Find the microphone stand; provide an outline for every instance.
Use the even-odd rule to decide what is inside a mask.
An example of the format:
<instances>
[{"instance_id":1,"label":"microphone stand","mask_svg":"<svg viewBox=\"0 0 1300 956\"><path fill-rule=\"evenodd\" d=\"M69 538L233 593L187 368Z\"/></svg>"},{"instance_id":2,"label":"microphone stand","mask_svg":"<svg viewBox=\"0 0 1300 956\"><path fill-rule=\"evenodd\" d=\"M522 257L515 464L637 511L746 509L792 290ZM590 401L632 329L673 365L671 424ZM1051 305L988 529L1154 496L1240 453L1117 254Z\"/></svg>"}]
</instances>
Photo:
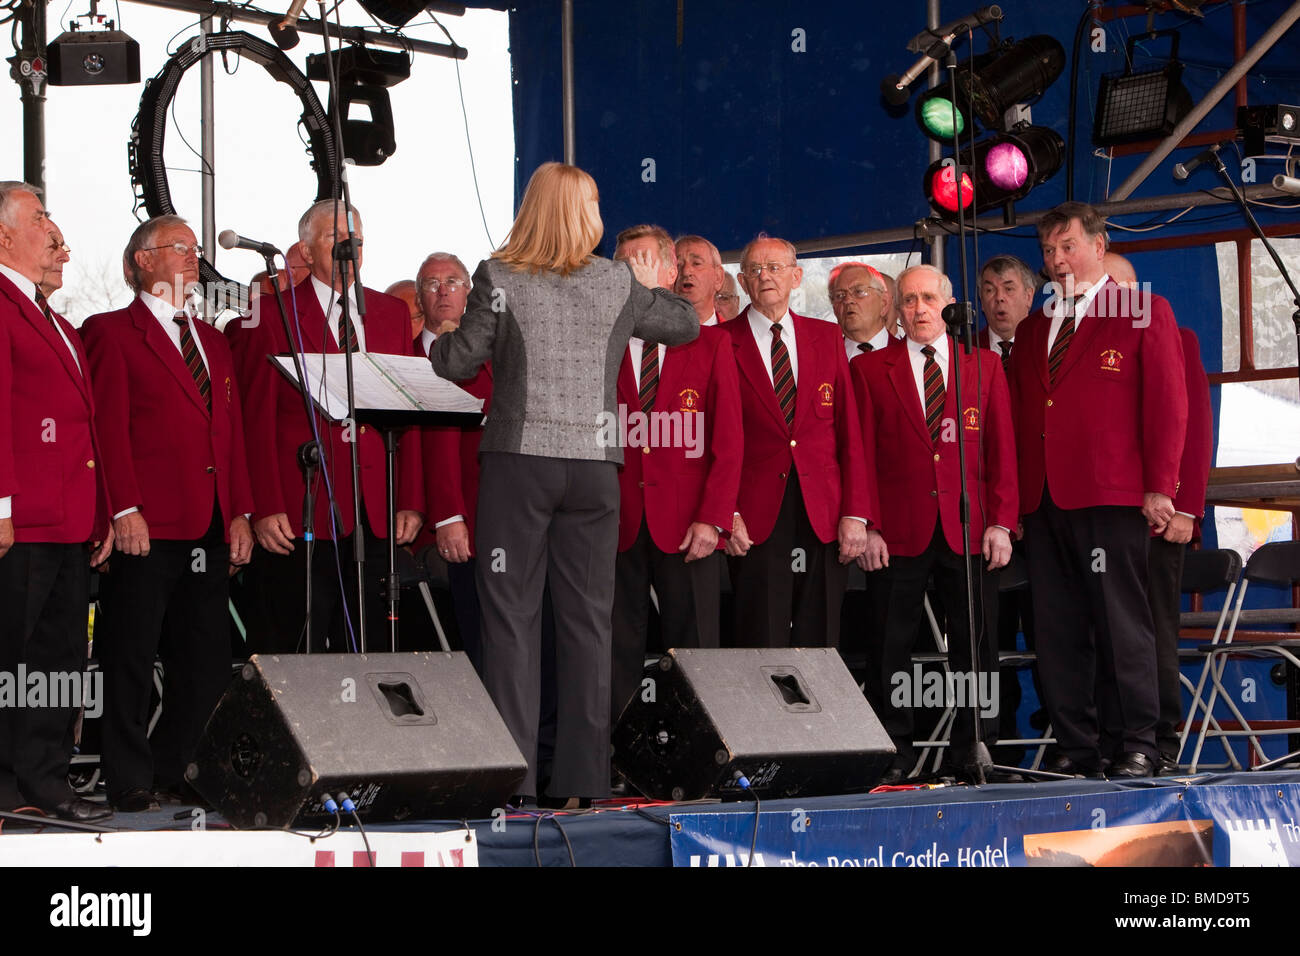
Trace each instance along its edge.
<instances>
[{"instance_id":1,"label":"microphone stand","mask_svg":"<svg viewBox=\"0 0 1300 956\"><path fill-rule=\"evenodd\" d=\"M314 439L303 444L298 451L298 459L305 478L303 527L306 568L304 631L306 653L312 653L312 573L315 545L314 522L314 504L312 487L314 469L320 465L320 447ZM275 263L276 251L263 251L263 256L268 276L278 308L289 352L292 357L299 390L311 433L316 434L316 417L309 394L307 377L301 354L296 345L283 299L279 281L279 273Z\"/></svg>"},{"instance_id":2,"label":"microphone stand","mask_svg":"<svg viewBox=\"0 0 1300 956\"><path fill-rule=\"evenodd\" d=\"M346 172L341 118L339 112L339 89L330 47L327 15L324 2L320 2L320 16L327 74L333 108L334 133L340 159L336 185L336 201L341 199L346 218L347 238L334 246L333 255L339 266L343 292L340 303L345 328L360 329L365 315L364 293L360 280L360 242L354 232L354 214ZM360 478L359 446L360 436L357 426L353 368L353 350L350 346L349 335L342 344L345 357L348 415L347 421L353 431L350 451L353 491L354 517L353 543L357 580L358 649L364 654L367 649L365 539ZM357 323L351 321L347 294L349 265L357 304ZM337 211L331 227L337 232ZM391 536L396 529L389 528Z\"/></svg>"}]
</instances>

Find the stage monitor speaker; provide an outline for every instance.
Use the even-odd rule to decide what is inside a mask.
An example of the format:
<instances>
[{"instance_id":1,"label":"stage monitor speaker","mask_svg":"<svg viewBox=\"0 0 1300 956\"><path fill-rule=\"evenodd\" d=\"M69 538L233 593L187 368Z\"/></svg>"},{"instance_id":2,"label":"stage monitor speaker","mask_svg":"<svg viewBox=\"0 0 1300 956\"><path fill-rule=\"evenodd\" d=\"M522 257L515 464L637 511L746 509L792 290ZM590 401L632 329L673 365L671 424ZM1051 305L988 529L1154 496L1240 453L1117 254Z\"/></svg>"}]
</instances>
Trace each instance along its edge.
<instances>
[{"instance_id":1,"label":"stage monitor speaker","mask_svg":"<svg viewBox=\"0 0 1300 956\"><path fill-rule=\"evenodd\" d=\"M738 798L744 793L734 781L742 773L759 796L780 798L858 792L872 788L890 765L896 750L835 648L731 649L674 649L645 670L641 687L618 719L613 736L614 766L636 790L654 799L680 801L709 797Z\"/></svg>"},{"instance_id":2,"label":"stage monitor speaker","mask_svg":"<svg viewBox=\"0 0 1300 956\"><path fill-rule=\"evenodd\" d=\"M464 653L253 655L211 715L185 776L198 791L237 828L325 824L334 818L323 807L322 796L347 793L365 822L483 816L506 803L526 773L525 761Z\"/></svg>"}]
</instances>

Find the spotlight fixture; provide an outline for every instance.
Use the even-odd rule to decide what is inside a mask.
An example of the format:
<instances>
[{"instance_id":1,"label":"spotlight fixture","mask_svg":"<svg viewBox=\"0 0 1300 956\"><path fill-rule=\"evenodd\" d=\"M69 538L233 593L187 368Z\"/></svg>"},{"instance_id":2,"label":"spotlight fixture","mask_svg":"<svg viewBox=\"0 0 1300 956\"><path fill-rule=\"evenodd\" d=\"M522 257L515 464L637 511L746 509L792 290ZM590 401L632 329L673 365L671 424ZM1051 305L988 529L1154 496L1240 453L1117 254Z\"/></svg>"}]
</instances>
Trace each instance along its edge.
<instances>
[{"instance_id":1,"label":"spotlight fixture","mask_svg":"<svg viewBox=\"0 0 1300 956\"><path fill-rule=\"evenodd\" d=\"M116 29L116 23L98 14L97 0L91 0L89 12L68 22L69 29L47 45L48 83L54 86L111 85L138 83L140 79L140 57L139 44L125 32ZM89 28L81 29L78 20L89 20Z\"/></svg>"},{"instance_id":2,"label":"spotlight fixture","mask_svg":"<svg viewBox=\"0 0 1300 956\"><path fill-rule=\"evenodd\" d=\"M1177 61L1178 34L1175 30L1142 35L1147 38L1162 35L1172 36L1172 46L1168 63L1156 69L1138 73L1133 72L1134 38L1130 38L1127 49L1128 70L1121 74L1107 74L1101 79L1093 137L1094 145L1105 147L1168 136L1192 108L1191 95L1181 81L1182 64Z\"/></svg>"},{"instance_id":3,"label":"spotlight fixture","mask_svg":"<svg viewBox=\"0 0 1300 956\"><path fill-rule=\"evenodd\" d=\"M1300 107L1280 104L1245 106L1237 108L1237 125L1243 132L1245 156L1257 156L1266 154L1265 142L1292 145L1300 143Z\"/></svg>"},{"instance_id":4,"label":"spotlight fixture","mask_svg":"<svg viewBox=\"0 0 1300 956\"><path fill-rule=\"evenodd\" d=\"M464 4L426 0L360 0L362 7L379 19L395 27L402 27L419 14L427 10L432 13L440 13L455 16L462 16L467 11Z\"/></svg>"},{"instance_id":5,"label":"spotlight fixture","mask_svg":"<svg viewBox=\"0 0 1300 956\"><path fill-rule=\"evenodd\" d=\"M942 219L957 220L959 210L981 211L1014 203L1058 172L1064 162L1065 146L1063 139L1050 128L1027 126L1008 133L997 134L975 144L973 152L968 149L960 153L961 189L957 188L957 165L950 160L935 161L926 171L923 186L926 198Z\"/></svg>"},{"instance_id":6,"label":"spotlight fixture","mask_svg":"<svg viewBox=\"0 0 1300 956\"><path fill-rule=\"evenodd\" d=\"M1015 43L1008 44L974 58L959 66L956 72L957 106L955 123L950 89L946 84L934 87L918 98L916 110L918 124L928 137L950 143L954 134L967 132L973 119L987 129L1005 129L1004 114L1015 105L1041 95L1062 73L1066 55L1059 41L1050 35L1036 35Z\"/></svg>"},{"instance_id":7,"label":"spotlight fixture","mask_svg":"<svg viewBox=\"0 0 1300 956\"><path fill-rule=\"evenodd\" d=\"M409 53L383 50L353 44L333 53L333 71L337 81L339 114L343 125L343 150L345 158L361 166L380 166L396 149L394 121L388 89L410 77L411 61ZM310 80L328 81L330 70L324 54L315 54L307 58L307 75ZM333 115L335 103L332 97L329 112Z\"/></svg>"}]
</instances>

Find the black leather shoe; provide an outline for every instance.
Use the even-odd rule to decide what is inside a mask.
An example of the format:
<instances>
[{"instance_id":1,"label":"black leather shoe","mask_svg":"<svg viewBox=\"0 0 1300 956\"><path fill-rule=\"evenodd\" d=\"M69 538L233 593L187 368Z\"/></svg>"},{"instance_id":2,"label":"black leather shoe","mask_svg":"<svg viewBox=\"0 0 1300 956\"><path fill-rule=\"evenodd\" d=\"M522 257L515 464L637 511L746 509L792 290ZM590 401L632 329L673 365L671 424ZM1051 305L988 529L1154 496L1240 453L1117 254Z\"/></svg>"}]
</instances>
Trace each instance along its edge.
<instances>
[{"instance_id":1,"label":"black leather shoe","mask_svg":"<svg viewBox=\"0 0 1300 956\"><path fill-rule=\"evenodd\" d=\"M161 809L159 802L151 791L143 788L134 788L109 799L114 810L129 813L152 811Z\"/></svg>"},{"instance_id":2,"label":"black leather shoe","mask_svg":"<svg viewBox=\"0 0 1300 956\"><path fill-rule=\"evenodd\" d=\"M1079 764L1065 754L1059 754L1040 768L1047 772L1076 777L1082 777L1097 776L1097 770Z\"/></svg>"},{"instance_id":3,"label":"black leather shoe","mask_svg":"<svg viewBox=\"0 0 1300 956\"><path fill-rule=\"evenodd\" d=\"M877 786L895 786L903 783L907 773L902 768L896 767L891 767L878 781Z\"/></svg>"},{"instance_id":4,"label":"black leather shoe","mask_svg":"<svg viewBox=\"0 0 1300 956\"><path fill-rule=\"evenodd\" d=\"M1113 778L1140 778L1153 776L1156 769L1156 762L1141 752L1127 752L1122 759L1109 768L1106 775Z\"/></svg>"},{"instance_id":5,"label":"black leather shoe","mask_svg":"<svg viewBox=\"0 0 1300 956\"><path fill-rule=\"evenodd\" d=\"M1182 773L1182 769L1176 759L1176 758L1165 755L1161 755L1157 763L1155 776L1176 776Z\"/></svg>"},{"instance_id":6,"label":"black leather shoe","mask_svg":"<svg viewBox=\"0 0 1300 956\"><path fill-rule=\"evenodd\" d=\"M109 807L79 798L74 797L57 805L53 811L56 816L64 820L81 823L93 823L108 819L113 816L113 811Z\"/></svg>"}]
</instances>

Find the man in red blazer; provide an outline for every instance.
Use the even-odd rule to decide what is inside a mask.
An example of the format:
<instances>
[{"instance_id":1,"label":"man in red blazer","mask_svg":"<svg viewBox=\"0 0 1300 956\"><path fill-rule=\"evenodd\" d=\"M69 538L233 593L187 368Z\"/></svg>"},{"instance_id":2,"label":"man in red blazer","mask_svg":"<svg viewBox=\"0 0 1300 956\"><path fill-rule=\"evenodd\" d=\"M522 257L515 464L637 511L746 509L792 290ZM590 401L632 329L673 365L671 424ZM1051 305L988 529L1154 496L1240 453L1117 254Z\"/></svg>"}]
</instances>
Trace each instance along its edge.
<instances>
[{"instance_id":1,"label":"man in red blazer","mask_svg":"<svg viewBox=\"0 0 1300 956\"><path fill-rule=\"evenodd\" d=\"M997 609L997 574L989 573L1007 564L1011 553L1011 533L1018 521L1016 465L1009 397L1001 365L993 354L980 348L968 355L952 348L941 310L953 300L950 280L931 265L907 268L898 279L905 345L862 355L849 365L861 420L869 483L878 497L879 524L868 531L868 544L858 565L884 579L882 596L887 606L881 674L883 693L882 721L899 753L886 777L897 783L917 762L913 745L911 645L921 621L928 582L933 574L946 611L950 670L981 692L995 688L988 675L996 672L994 635ZM959 769L968 766L976 708L984 715L983 740L994 739L998 726L988 712L997 708L997 696L958 701L950 762ZM963 552L970 555L972 579L978 590L975 598L979 667L972 664ZM964 548L959 505L962 490L958 438L964 443L971 521L968 548ZM961 375L961 407L957 406L956 369Z\"/></svg>"},{"instance_id":2,"label":"man in red blazer","mask_svg":"<svg viewBox=\"0 0 1300 956\"><path fill-rule=\"evenodd\" d=\"M52 686L71 677L80 689L85 668L89 593L87 542L96 542L89 563L100 564L112 548L108 499L96 430L88 360L74 328L49 308L38 284L58 267L57 228L46 214L36 188L19 182L0 182L0 610L0 673L44 674ZM78 798L67 781L78 709L74 700L47 706L0 706L0 809L32 805L64 819L90 823L112 815L106 807Z\"/></svg>"},{"instance_id":3,"label":"man in red blazer","mask_svg":"<svg viewBox=\"0 0 1300 956\"><path fill-rule=\"evenodd\" d=\"M840 614L849 563L863 551L873 514L861 443L860 423L848 375L848 367L838 325L791 314L788 299L803 277L791 242L760 235L742 252L740 281L752 303L723 329L731 335L739 375L744 435L744 454L737 508L727 548L735 597L737 646L838 646Z\"/></svg>"},{"instance_id":4,"label":"man in red blazer","mask_svg":"<svg viewBox=\"0 0 1300 956\"><path fill-rule=\"evenodd\" d=\"M224 336L195 315L190 298L199 281L199 248L192 231L181 217L168 215L146 221L132 234L123 257L126 275L137 296L127 308L89 317L81 331L91 366L118 552L105 581L103 637L99 645L107 701L103 724L103 764L111 805L129 813L158 808L153 789L179 791L198 736L229 681L228 568L247 564L254 543L248 517L253 509L234 366ZM149 722L154 659L160 652L164 664L163 715L150 741Z\"/></svg>"},{"instance_id":5,"label":"man in red blazer","mask_svg":"<svg viewBox=\"0 0 1300 956\"><path fill-rule=\"evenodd\" d=\"M423 468L427 523L419 541L436 544L439 553L447 563L448 579L461 642L474 667L481 672L482 654L479 632L479 605L475 580L476 562L473 546L478 497L479 472L478 449L482 436L482 426L466 428L439 426L422 428ZM428 356L438 333L459 327L471 285L469 272L459 258L447 252L436 252L427 257L417 273L416 283L424 325L416 342L418 350ZM492 388L492 371L490 361L469 381L456 384L484 402L484 413L489 412Z\"/></svg>"},{"instance_id":6,"label":"man in red blazer","mask_svg":"<svg viewBox=\"0 0 1300 956\"><path fill-rule=\"evenodd\" d=\"M248 462L255 503L253 526L258 548L245 578L263 613L256 629L250 622L250 644L261 652L292 652L303 649L305 573L302 515L305 481L298 464L298 449L313 438L297 387L265 358L290 352L277 307L269 296L260 296L248 324L235 340L235 357L243 401ZM316 546L313 565L312 650L359 648L356 621L355 567L351 566L355 538L350 439L359 442L366 569L366 609L369 649L387 648L387 605L380 585L387 572L386 470L382 436L373 428L332 423L316 412L316 428L322 442L323 468L316 472L313 485ZM348 236L343 207L325 199L312 205L299 221L299 235L310 276L282 297L304 353L341 353L340 337L354 336L358 351L410 355L414 352L408 311L400 301L365 287L365 319L358 324L354 286L345 286L333 257L334 245ZM401 439L397 459L397 544L411 543L423 522L418 433L409 432ZM352 623L344 621L341 596L346 593ZM329 491L338 510L337 522L331 521ZM362 220L356 212L354 233L362 239ZM347 321L341 307L344 296L349 301ZM336 560L342 565L343 592Z\"/></svg>"},{"instance_id":7,"label":"man in red blazer","mask_svg":"<svg viewBox=\"0 0 1300 956\"><path fill-rule=\"evenodd\" d=\"M1156 727L1160 775L1177 774L1179 743L1177 726L1182 718L1182 693L1179 675L1178 640L1182 568L1187 543L1200 537L1200 521L1204 518L1206 493L1213 454L1213 415L1208 379L1201 357L1199 341L1192 330L1180 326L1188 404L1188 424L1179 472L1178 490L1174 498L1175 514L1161 535L1153 532L1148 556L1149 598L1155 630L1159 686L1160 714Z\"/></svg>"},{"instance_id":8,"label":"man in red blazer","mask_svg":"<svg viewBox=\"0 0 1300 956\"><path fill-rule=\"evenodd\" d=\"M739 483L743 446L739 392L730 336L710 325L714 287L707 267L691 262L693 303L702 324L700 337L687 345L668 347L632 337L617 378L618 406L629 422L622 438L627 449L619 476L620 492L619 538L613 611L612 718L615 722L640 684L647 643L651 586L656 591L664 647L716 647L720 646L721 531L730 531ZM615 258L625 260L645 251L660 263L659 283L669 289L678 279L677 249L663 228L642 224L619 234ZM691 240L685 252L700 259L709 253L702 240Z\"/></svg>"},{"instance_id":9,"label":"man in red blazer","mask_svg":"<svg viewBox=\"0 0 1300 956\"><path fill-rule=\"evenodd\" d=\"M1164 298L1118 287L1106 277L1104 221L1085 203L1066 203L1049 213L1037 226L1045 263L1054 285L1048 302L1019 327L1011 364L1012 397L1016 416L1020 495L1034 604L1039 671L1061 755L1049 768L1068 773L1097 774L1111 758L1111 776L1149 776L1156 767L1155 727L1158 716L1155 640L1147 593L1148 528L1163 534L1174 514L1187 418L1185 367L1173 314ZM1098 710L1106 711L1107 701L1114 702L1118 750L1103 754Z\"/></svg>"}]
</instances>

